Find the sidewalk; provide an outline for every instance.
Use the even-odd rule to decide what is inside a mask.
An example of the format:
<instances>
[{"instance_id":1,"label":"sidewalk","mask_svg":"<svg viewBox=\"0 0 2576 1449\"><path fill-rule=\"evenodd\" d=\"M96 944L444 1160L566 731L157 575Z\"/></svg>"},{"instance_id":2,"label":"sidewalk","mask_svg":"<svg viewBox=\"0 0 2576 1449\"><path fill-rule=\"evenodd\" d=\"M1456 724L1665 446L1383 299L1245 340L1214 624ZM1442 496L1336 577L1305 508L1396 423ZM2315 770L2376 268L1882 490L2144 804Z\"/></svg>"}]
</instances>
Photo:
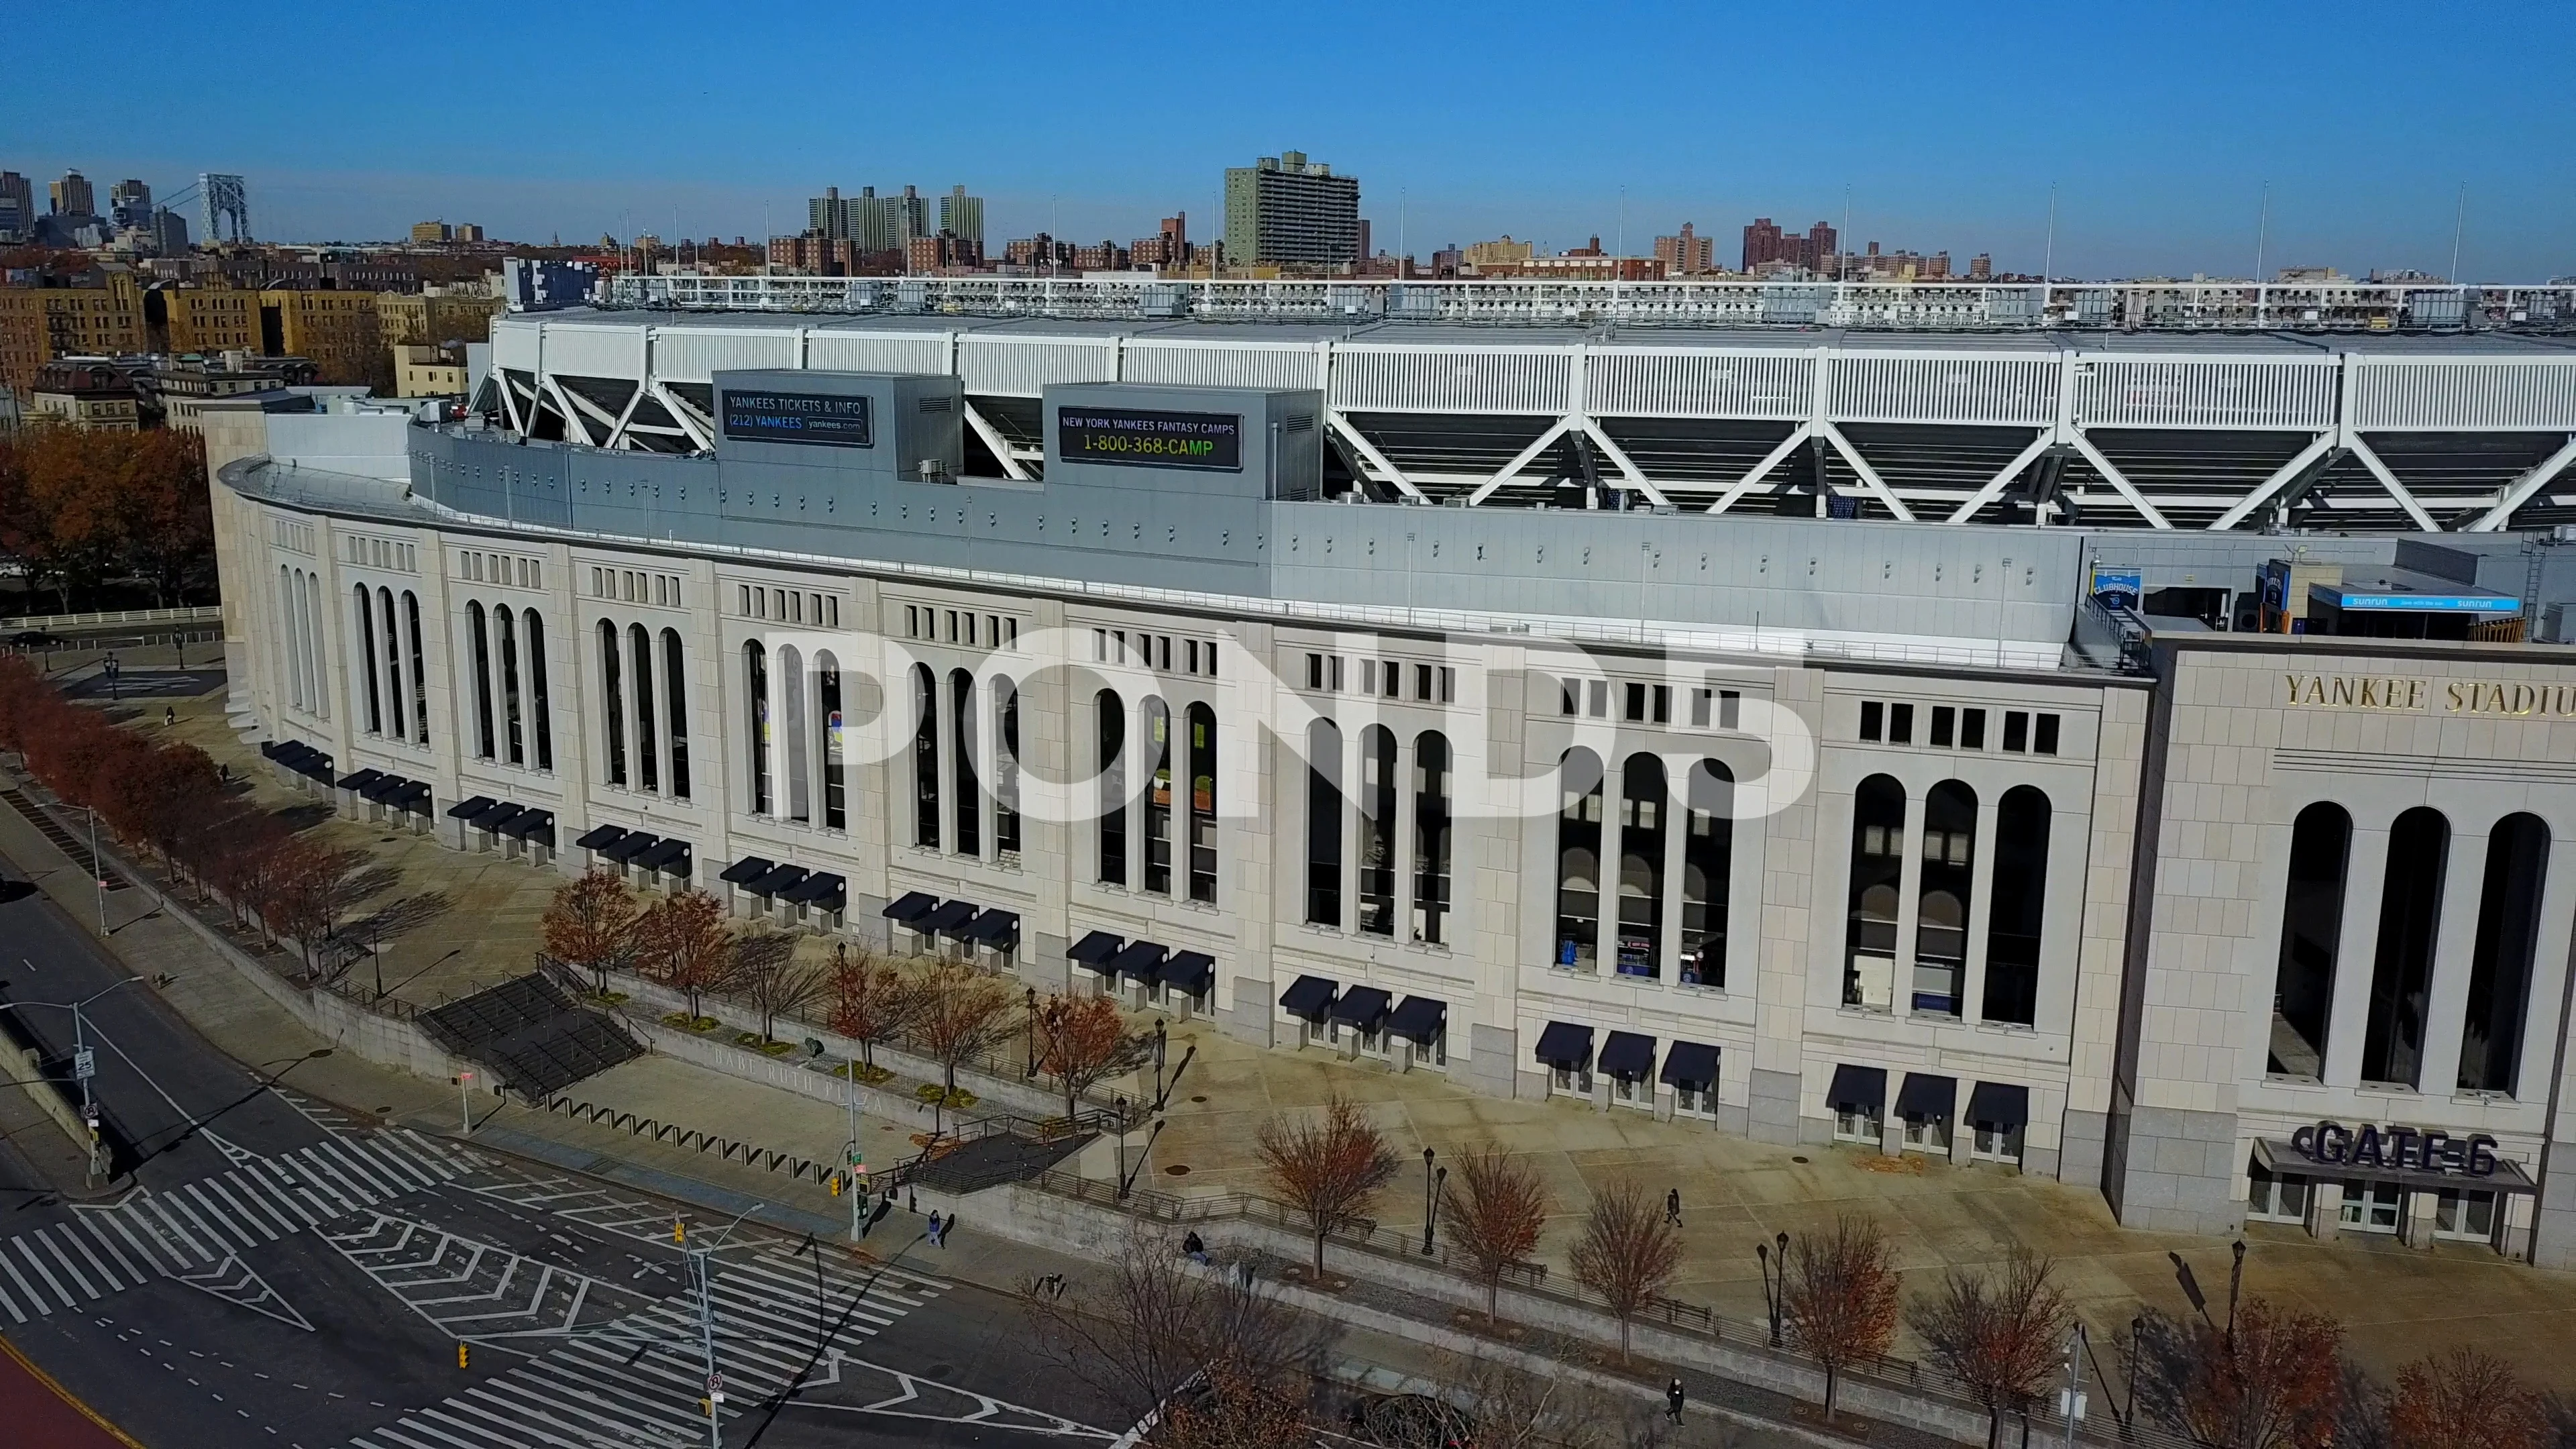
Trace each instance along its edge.
<instances>
[{"instance_id":1,"label":"sidewalk","mask_svg":"<svg viewBox=\"0 0 2576 1449\"><path fill-rule=\"evenodd\" d=\"M1384 1225L1420 1227L1424 1198L1419 1156L1492 1141L1539 1159L1556 1205L1540 1256L1557 1276L1594 1189L1622 1173L1636 1174L1656 1197L1677 1186L1683 1198L1683 1268L1666 1294L1745 1323L1765 1316L1754 1244L1830 1224L1848 1211L1877 1217L1894 1240L1910 1293L1928 1291L1945 1269L1995 1263L2016 1243L2055 1257L2061 1283L2102 1340L2146 1306L2185 1311L2168 1252L2194 1260L2203 1284L2224 1279L2224 1244L2119 1228L2097 1192L1987 1167L1826 1147L1778 1148L1635 1112L1477 1097L1430 1070L1403 1074L1311 1050L1257 1050L1194 1020L1171 1030L1169 1060L1198 1049L1169 1103L1168 1124L1138 1185L1182 1196L1259 1188L1253 1144L1259 1124L1276 1112L1311 1107L1336 1090L1365 1102L1406 1165L1376 1208ZM2505 1359L2537 1387L2576 1389L2576 1276L2509 1263L2478 1245L2445 1243L2429 1254L2356 1234L2322 1244L2289 1227L2253 1225L2245 1289L2343 1319L2355 1358L2382 1378L2428 1351L2473 1343ZM452 853L427 840L332 821L321 828L378 850L401 877L384 898L436 890L452 901L446 917L385 949L387 984L413 976L396 994L426 1004L527 970L538 917L560 876L492 856ZM656 1057L581 1083L581 1098L808 1156L834 1157L848 1138L845 1112L808 1097ZM419 1082L342 1078L363 1066L334 1057L297 1070L308 1091L452 1124L454 1094ZM255 1062L288 1055L282 1044L222 1035L237 1012L286 1018L264 999L237 1004L221 986L232 970L209 960L212 970L186 969L168 994L228 1050ZM494 1125L658 1170L714 1173L718 1163L660 1163L655 1146L618 1133L509 1108ZM295 799L227 729L214 695L183 708L177 731L251 776L272 804ZM766 1183L732 1186L828 1215L837 1204L814 1185L763 1174ZM148 951L204 952L182 928L150 921L118 931ZM928 1121L872 1123L868 1159L880 1164ZM0 832L21 825L0 808Z\"/></svg>"}]
</instances>

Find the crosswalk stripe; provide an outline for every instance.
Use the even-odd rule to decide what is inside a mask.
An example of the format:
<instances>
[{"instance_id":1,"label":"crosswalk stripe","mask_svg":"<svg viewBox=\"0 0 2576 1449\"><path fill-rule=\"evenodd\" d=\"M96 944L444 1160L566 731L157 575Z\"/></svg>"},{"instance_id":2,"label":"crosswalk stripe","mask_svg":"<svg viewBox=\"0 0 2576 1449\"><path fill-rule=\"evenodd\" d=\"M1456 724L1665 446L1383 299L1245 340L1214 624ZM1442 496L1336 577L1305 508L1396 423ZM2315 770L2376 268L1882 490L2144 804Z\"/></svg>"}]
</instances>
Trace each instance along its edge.
<instances>
[{"instance_id":1,"label":"crosswalk stripe","mask_svg":"<svg viewBox=\"0 0 2576 1449\"><path fill-rule=\"evenodd\" d=\"M511 1377L524 1379L529 1388L579 1397L601 1405L603 1412L614 1412L648 1427L670 1417L668 1406L649 1399L622 1384L575 1376L569 1371L541 1358L512 1371Z\"/></svg>"},{"instance_id":2,"label":"crosswalk stripe","mask_svg":"<svg viewBox=\"0 0 2576 1449\"><path fill-rule=\"evenodd\" d=\"M86 1298L94 1299L103 1296L101 1290L97 1288L64 1251L62 1245L53 1235L53 1230L49 1227L28 1236L41 1245L62 1268L65 1274ZM111 1290L118 1285L110 1284Z\"/></svg>"},{"instance_id":3,"label":"crosswalk stripe","mask_svg":"<svg viewBox=\"0 0 2576 1449\"><path fill-rule=\"evenodd\" d=\"M10 1278L15 1281L27 1301L39 1315L52 1311L46 1299L18 1269L13 1259L4 1251L0 1251L0 1270L5 1270Z\"/></svg>"},{"instance_id":4,"label":"crosswalk stripe","mask_svg":"<svg viewBox=\"0 0 2576 1449\"><path fill-rule=\"evenodd\" d=\"M63 1288L61 1284L45 1266L35 1253L27 1238L21 1237L10 1242L26 1262L53 1291L54 1296L66 1308L76 1307L78 1301ZM38 1295L40 1302L44 1301L42 1295Z\"/></svg>"},{"instance_id":5,"label":"crosswalk stripe","mask_svg":"<svg viewBox=\"0 0 2576 1449\"><path fill-rule=\"evenodd\" d=\"M273 1221L260 1213L241 1197L237 1197L223 1176L194 1185L207 1201L220 1204L222 1209L228 1209L227 1218L242 1229L257 1233L261 1243L275 1241L280 1235L273 1225ZM290 1223L285 1231L290 1233L296 1230Z\"/></svg>"},{"instance_id":6,"label":"crosswalk stripe","mask_svg":"<svg viewBox=\"0 0 2576 1449\"><path fill-rule=\"evenodd\" d=\"M445 1419L451 1423L457 1422L433 1408L421 1412L405 1422L406 1427L419 1434L429 1436L435 1440L464 1449L485 1449L485 1444L449 1433L430 1420ZM423 1445L425 1449L436 1449L438 1445L411 1438L410 1442Z\"/></svg>"},{"instance_id":7,"label":"crosswalk stripe","mask_svg":"<svg viewBox=\"0 0 2576 1449\"><path fill-rule=\"evenodd\" d=\"M306 1149L297 1155L322 1191L344 1203L344 1211L360 1211L377 1201L379 1195L365 1189L350 1179L337 1161L315 1149Z\"/></svg>"},{"instance_id":8,"label":"crosswalk stripe","mask_svg":"<svg viewBox=\"0 0 2576 1449\"><path fill-rule=\"evenodd\" d=\"M207 1225L211 1237L231 1251L258 1248L264 1240L253 1233L252 1226L238 1221L205 1190L206 1182L194 1182L177 1187L168 1195L184 1204L187 1210Z\"/></svg>"},{"instance_id":9,"label":"crosswalk stripe","mask_svg":"<svg viewBox=\"0 0 2576 1449\"><path fill-rule=\"evenodd\" d=\"M563 1418L563 1405L550 1403L540 1407L533 1401L514 1403L508 1398L495 1394L487 1384L471 1390L454 1401L460 1410L469 1410L524 1433L535 1433L568 1449L593 1449L598 1435ZM535 1427L540 1424L584 1437L579 1438L563 1437Z\"/></svg>"},{"instance_id":10,"label":"crosswalk stripe","mask_svg":"<svg viewBox=\"0 0 2576 1449\"><path fill-rule=\"evenodd\" d=\"M376 1144L355 1144L342 1139L330 1139L317 1146L317 1152L327 1153L346 1165L350 1172L373 1187L380 1197L398 1196L434 1184L435 1180L427 1178L405 1161L386 1152Z\"/></svg>"},{"instance_id":11,"label":"crosswalk stripe","mask_svg":"<svg viewBox=\"0 0 2576 1449\"><path fill-rule=\"evenodd\" d=\"M401 1161L427 1185L446 1181L457 1175L454 1170L431 1156L408 1131L394 1131L369 1140L367 1147L381 1155Z\"/></svg>"},{"instance_id":12,"label":"crosswalk stripe","mask_svg":"<svg viewBox=\"0 0 2576 1449\"><path fill-rule=\"evenodd\" d=\"M266 1160L245 1166L244 1176L264 1189L260 1196L282 1220L293 1223L293 1230L316 1227L322 1220L300 1186L290 1171L278 1163Z\"/></svg>"},{"instance_id":13,"label":"crosswalk stripe","mask_svg":"<svg viewBox=\"0 0 2576 1449\"><path fill-rule=\"evenodd\" d=\"M105 1292L120 1291L127 1283L92 1251L83 1234L72 1222L67 1222L47 1231L54 1232L58 1231L63 1242L68 1243L74 1253L93 1270L98 1279L106 1284ZM137 1274L136 1282L142 1281Z\"/></svg>"},{"instance_id":14,"label":"crosswalk stripe","mask_svg":"<svg viewBox=\"0 0 2576 1449\"><path fill-rule=\"evenodd\" d=\"M185 1268L194 1268L216 1260L188 1228L182 1216L156 1194L139 1200L137 1206L166 1231L165 1245Z\"/></svg>"},{"instance_id":15,"label":"crosswalk stripe","mask_svg":"<svg viewBox=\"0 0 2576 1449\"><path fill-rule=\"evenodd\" d=\"M217 1262L232 1251L229 1241L206 1222L181 1189L174 1189L157 1195L152 1201L160 1215L181 1226L186 1233L192 1247L202 1254L205 1262Z\"/></svg>"},{"instance_id":16,"label":"crosswalk stripe","mask_svg":"<svg viewBox=\"0 0 2576 1449\"><path fill-rule=\"evenodd\" d=\"M137 1231L128 1210L133 1205L129 1202L114 1210L96 1215L132 1247L137 1255L156 1274L171 1271L163 1267L160 1256L156 1255L151 1233ZM167 1247L162 1247L159 1252L167 1255Z\"/></svg>"},{"instance_id":17,"label":"crosswalk stripe","mask_svg":"<svg viewBox=\"0 0 2576 1449\"><path fill-rule=\"evenodd\" d=\"M95 1241L97 1246L122 1268L127 1278L138 1284L158 1275L148 1266L138 1267L120 1248L110 1226L101 1224L97 1214L84 1214L71 1220L79 1233ZM112 1225L116 1219L111 1215L107 1222Z\"/></svg>"},{"instance_id":18,"label":"crosswalk stripe","mask_svg":"<svg viewBox=\"0 0 2576 1449\"><path fill-rule=\"evenodd\" d=\"M4 1309L17 1324L26 1324L29 1320L27 1314L19 1308L14 1298L4 1288L0 1288L0 1309Z\"/></svg>"}]
</instances>

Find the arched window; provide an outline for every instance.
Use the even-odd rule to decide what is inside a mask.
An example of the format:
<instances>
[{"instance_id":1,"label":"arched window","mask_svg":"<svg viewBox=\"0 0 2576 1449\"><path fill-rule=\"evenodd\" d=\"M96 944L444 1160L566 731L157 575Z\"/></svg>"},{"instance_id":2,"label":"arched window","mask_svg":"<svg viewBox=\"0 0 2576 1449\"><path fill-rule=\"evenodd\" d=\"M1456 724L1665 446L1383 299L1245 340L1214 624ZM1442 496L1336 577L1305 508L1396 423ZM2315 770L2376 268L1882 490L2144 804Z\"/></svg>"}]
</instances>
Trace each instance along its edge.
<instances>
[{"instance_id":1,"label":"arched window","mask_svg":"<svg viewBox=\"0 0 2576 1449\"><path fill-rule=\"evenodd\" d=\"M1414 764L1414 856L1413 933L1415 940L1435 945L1445 941L1445 919L1451 904L1451 876L1452 813L1450 797L1452 764L1448 742L1443 734L1433 731L1417 736Z\"/></svg>"},{"instance_id":2,"label":"arched window","mask_svg":"<svg viewBox=\"0 0 2576 1449\"><path fill-rule=\"evenodd\" d=\"M815 662L817 703L822 736L822 790L823 824L826 829L846 830L847 820L845 771L844 707L841 672L835 655L827 651L818 653Z\"/></svg>"},{"instance_id":3,"label":"arched window","mask_svg":"<svg viewBox=\"0 0 2576 1449\"><path fill-rule=\"evenodd\" d=\"M1189 795L1189 900L1210 905L1216 901L1218 866L1216 794L1218 740L1213 708L1205 703L1193 703L1186 708Z\"/></svg>"},{"instance_id":4,"label":"arched window","mask_svg":"<svg viewBox=\"0 0 2576 1449\"><path fill-rule=\"evenodd\" d=\"M938 713L939 707L937 679L928 666L916 664L913 671L913 689L916 726L913 748L913 765L915 804L915 842L917 846L936 850L941 844Z\"/></svg>"},{"instance_id":5,"label":"arched window","mask_svg":"<svg viewBox=\"0 0 2576 1449\"><path fill-rule=\"evenodd\" d=\"M2448 822L2440 812L2420 805L2401 814L2391 827L2360 1076L2366 1082L2419 1087L2431 975L2449 843Z\"/></svg>"},{"instance_id":6,"label":"arched window","mask_svg":"<svg viewBox=\"0 0 2576 1449\"><path fill-rule=\"evenodd\" d=\"M628 654L632 677L635 754L638 785L643 790L658 791L660 787L659 756L656 744L656 712L654 694L654 662L651 634L643 624L628 625Z\"/></svg>"},{"instance_id":7,"label":"arched window","mask_svg":"<svg viewBox=\"0 0 2576 1449\"><path fill-rule=\"evenodd\" d=\"M525 764L525 740L518 667L519 659L515 615L507 606L495 606L492 617L499 648L502 732L507 762L519 765Z\"/></svg>"},{"instance_id":8,"label":"arched window","mask_svg":"<svg viewBox=\"0 0 2576 1449\"><path fill-rule=\"evenodd\" d=\"M1557 833L1558 880L1555 965L1586 971L1597 969L1600 907L1600 856L1602 840L1602 766L1588 750L1574 749L1563 755L1560 767L1561 804Z\"/></svg>"},{"instance_id":9,"label":"arched window","mask_svg":"<svg viewBox=\"0 0 2576 1449\"><path fill-rule=\"evenodd\" d=\"M1158 697L1149 696L1142 703L1142 735L1148 779L1144 808L1144 853L1142 889L1152 894L1171 894L1172 808L1172 730L1168 706Z\"/></svg>"},{"instance_id":10,"label":"arched window","mask_svg":"<svg viewBox=\"0 0 2576 1449\"><path fill-rule=\"evenodd\" d=\"M383 726L372 603L367 586L360 584L354 587L355 614L360 634L360 655L364 662L365 708L365 728L368 733L382 733Z\"/></svg>"},{"instance_id":11,"label":"arched window","mask_svg":"<svg viewBox=\"0 0 2576 1449\"><path fill-rule=\"evenodd\" d=\"M308 664L307 697L314 701L315 712L324 719L329 719L329 700L323 689L323 680L327 670L327 651L323 636L325 613L318 573L306 573L305 579L304 616Z\"/></svg>"},{"instance_id":12,"label":"arched window","mask_svg":"<svg viewBox=\"0 0 2576 1449\"><path fill-rule=\"evenodd\" d=\"M1372 724L1361 733L1358 792L1357 882L1358 930L1362 934L1392 937L1395 923L1396 823L1397 802L1396 743L1391 730Z\"/></svg>"},{"instance_id":13,"label":"arched window","mask_svg":"<svg viewBox=\"0 0 2576 1449\"><path fill-rule=\"evenodd\" d=\"M971 672L961 668L950 671L950 721L953 738L955 791L955 851L964 855L981 857L981 795L978 765L977 712L975 702L975 683Z\"/></svg>"},{"instance_id":14,"label":"arched window","mask_svg":"<svg viewBox=\"0 0 2576 1449\"><path fill-rule=\"evenodd\" d=\"M1663 762L1653 754L1639 753L1628 758L1622 771L1618 890L1618 940L1615 967L1618 974L1660 979L1662 959L1662 913L1667 782Z\"/></svg>"},{"instance_id":15,"label":"arched window","mask_svg":"<svg viewBox=\"0 0 2576 1449\"><path fill-rule=\"evenodd\" d=\"M1962 1012L1977 822L1977 798L1972 788L1956 780L1935 784L1926 799L1911 1010L1921 1013L1956 1016Z\"/></svg>"},{"instance_id":16,"label":"arched window","mask_svg":"<svg viewBox=\"0 0 2576 1449\"><path fill-rule=\"evenodd\" d=\"M483 605L477 600L468 604L471 665L474 675L474 702L476 725L476 753L478 758L491 759L496 757L491 669L491 650L487 618Z\"/></svg>"},{"instance_id":17,"label":"arched window","mask_svg":"<svg viewBox=\"0 0 2576 1449\"><path fill-rule=\"evenodd\" d=\"M608 783L622 786L628 783L625 725L625 702L620 640L616 624L602 618L595 626L600 664ZM752 667L756 677L759 667L756 658ZM748 648L756 651L759 646L753 643Z\"/></svg>"},{"instance_id":18,"label":"arched window","mask_svg":"<svg viewBox=\"0 0 2576 1449\"><path fill-rule=\"evenodd\" d=\"M292 572L286 564L278 567L278 588L277 597L280 615L277 635L281 682L292 708L304 708L299 632L295 626L295 588Z\"/></svg>"},{"instance_id":19,"label":"arched window","mask_svg":"<svg viewBox=\"0 0 2576 1449\"><path fill-rule=\"evenodd\" d=\"M1704 759L1692 766L1687 782L1678 978L1683 985L1725 986L1731 872L1733 777L1725 763Z\"/></svg>"},{"instance_id":20,"label":"arched window","mask_svg":"<svg viewBox=\"0 0 2576 1449\"><path fill-rule=\"evenodd\" d=\"M1876 775L1863 780L1854 795L1843 1004L1879 1010L1891 1009L1905 828L1906 797L1903 786L1890 776Z\"/></svg>"},{"instance_id":21,"label":"arched window","mask_svg":"<svg viewBox=\"0 0 2576 1449\"><path fill-rule=\"evenodd\" d=\"M2036 996L2042 943L2052 811L2048 797L2036 787L2021 784L2004 793L1998 805L1989 930L1981 1019L2027 1026L2035 1026Z\"/></svg>"},{"instance_id":22,"label":"arched window","mask_svg":"<svg viewBox=\"0 0 2576 1449\"><path fill-rule=\"evenodd\" d=\"M403 597L413 710L412 715L416 743L426 746L430 741L429 720L426 705L425 651L422 632L419 600L414 592L406 590Z\"/></svg>"},{"instance_id":23,"label":"arched window","mask_svg":"<svg viewBox=\"0 0 2576 1449\"><path fill-rule=\"evenodd\" d=\"M793 646L782 646L778 652L777 712L784 725L780 740L779 759L785 783L785 817L796 822L811 821L809 793L811 748L808 695L802 652Z\"/></svg>"},{"instance_id":24,"label":"arched window","mask_svg":"<svg viewBox=\"0 0 2576 1449\"><path fill-rule=\"evenodd\" d=\"M1115 691L1103 690L1096 695L1096 760L1099 788L1098 877L1102 882L1124 886L1128 880L1127 847L1128 839L1124 749L1125 717L1123 702Z\"/></svg>"},{"instance_id":25,"label":"arched window","mask_svg":"<svg viewBox=\"0 0 2576 1449\"><path fill-rule=\"evenodd\" d=\"M1342 736L1334 720L1319 718L1309 724L1307 758L1306 859L1307 863L1306 922L1337 928L1342 924L1341 880L1343 856Z\"/></svg>"},{"instance_id":26,"label":"arched window","mask_svg":"<svg viewBox=\"0 0 2576 1449\"><path fill-rule=\"evenodd\" d=\"M2490 832L2456 1083L2459 1089L2513 1094L2517 1089L2523 1033L2540 918L2541 895L2551 841L2548 827L2535 815L2520 813L2501 819Z\"/></svg>"},{"instance_id":27,"label":"arched window","mask_svg":"<svg viewBox=\"0 0 2576 1449\"><path fill-rule=\"evenodd\" d=\"M1019 784L1019 704L1015 682L1007 676L995 676L989 691L994 698L998 747L993 763L994 829L996 856L1004 860L1017 860L1022 848Z\"/></svg>"},{"instance_id":28,"label":"arched window","mask_svg":"<svg viewBox=\"0 0 2576 1449\"><path fill-rule=\"evenodd\" d=\"M691 798L684 654L682 639L676 629L666 628L662 632L663 672L663 690L668 717L669 752L671 771L671 793L674 798Z\"/></svg>"},{"instance_id":29,"label":"arched window","mask_svg":"<svg viewBox=\"0 0 2576 1449\"><path fill-rule=\"evenodd\" d=\"M764 816L772 813L774 802L772 777L767 658L764 646L758 640L748 640L743 647L749 754L749 781L751 788L751 814Z\"/></svg>"},{"instance_id":30,"label":"arched window","mask_svg":"<svg viewBox=\"0 0 2576 1449\"><path fill-rule=\"evenodd\" d=\"M398 740L410 740L411 733L407 723L398 626L392 594L389 589L379 587L377 600L382 630L382 650L386 689L386 732Z\"/></svg>"},{"instance_id":31,"label":"arched window","mask_svg":"<svg viewBox=\"0 0 2576 1449\"><path fill-rule=\"evenodd\" d=\"M533 727L535 767L541 770L552 770L551 726L546 647L542 622L536 611L523 609L520 615L529 681L529 712Z\"/></svg>"},{"instance_id":32,"label":"arched window","mask_svg":"<svg viewBox=\"0 0 2576 1449\"><path fill-rule=\"evenodd\" d=\"M2282 929L2278 954L2267 1065L2270 1074L2321 1080L2336 972L2352 826L2348 813L2334 803L2318 802L2303 809L2294 821L2286 875Z\"/></svg>"}]
</instances>

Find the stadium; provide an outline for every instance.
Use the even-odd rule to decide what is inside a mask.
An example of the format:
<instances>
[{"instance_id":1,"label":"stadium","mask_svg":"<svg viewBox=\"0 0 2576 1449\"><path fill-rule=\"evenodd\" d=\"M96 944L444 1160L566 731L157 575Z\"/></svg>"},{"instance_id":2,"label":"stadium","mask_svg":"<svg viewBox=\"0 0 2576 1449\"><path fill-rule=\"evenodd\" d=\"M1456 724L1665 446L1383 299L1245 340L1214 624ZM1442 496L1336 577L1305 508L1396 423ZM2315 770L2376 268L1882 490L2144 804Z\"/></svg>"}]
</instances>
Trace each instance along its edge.
<instances>
[{"instance_id":1,"label":"stadium","mask_svg":"<svg viewBox=\"0 0 2576 1449\"><path fill-rule=\"evenodd\" d=\"M1018 304L885 290L864 312L802 311L823 279L739 279L721 296L636 288L653 307L504 318L463 419L364 409L211 423L235 723L337 808L569 872L603 864L655 889L703 888L780 925L968 958L1047 990L1107 991L1261 1044L1444 1073L1474 1091L2097 1186L2130 1226L2219 1235L2255 1218L2576 1263L2576 1176L2562 1168L2576 826L2576 550L2576 352L2537 323L2406 329L1865 329L1576 320L1536 291L1509 317L1422 320L1391 294L1229 313L1127 287Z\"/></svg>"}]
</instances>

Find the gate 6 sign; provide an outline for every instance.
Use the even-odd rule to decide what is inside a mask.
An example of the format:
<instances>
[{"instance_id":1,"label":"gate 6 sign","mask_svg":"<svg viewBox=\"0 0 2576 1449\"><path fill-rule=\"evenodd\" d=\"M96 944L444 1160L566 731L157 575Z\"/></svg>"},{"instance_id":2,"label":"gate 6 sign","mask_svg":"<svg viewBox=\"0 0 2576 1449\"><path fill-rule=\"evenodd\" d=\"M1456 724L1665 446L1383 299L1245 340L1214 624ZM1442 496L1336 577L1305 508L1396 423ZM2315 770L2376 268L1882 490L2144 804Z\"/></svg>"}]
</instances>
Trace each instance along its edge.
<instances>
[{"instance_id":1,"label":"gate 6 sign","mask_svg":"<svg viewBox=\"0 0 2576 1449\"><path fill-rule=\"evenodd\" d=\"M2290 1139L2290 1147L2304 1159L2322 1166L2407 1170L2436 1174L2457 1173L2470 1178L2489 1178L2497 1172L2496 1139L2483 1133L2460 1138L2441 1130L2365 1124L2353 1129L2327 1119L2295 1130Z\"/></svg>"}]
</instances>

